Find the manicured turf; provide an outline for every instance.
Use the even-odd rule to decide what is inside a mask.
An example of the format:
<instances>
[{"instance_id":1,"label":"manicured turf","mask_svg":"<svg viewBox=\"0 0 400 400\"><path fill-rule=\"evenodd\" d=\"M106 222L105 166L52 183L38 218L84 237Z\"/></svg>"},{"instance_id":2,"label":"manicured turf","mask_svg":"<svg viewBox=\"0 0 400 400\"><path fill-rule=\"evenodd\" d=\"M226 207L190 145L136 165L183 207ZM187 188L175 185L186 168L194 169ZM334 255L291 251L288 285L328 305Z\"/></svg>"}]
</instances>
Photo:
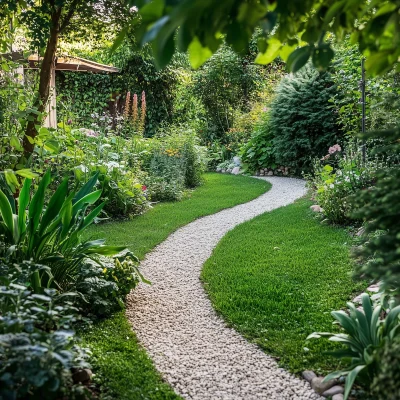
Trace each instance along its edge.
<instances>
[{"instance_id":1,"label":"manicured turf","mask_svg":"<svg viewBox=\"0 0 400 400\"><path fill-rule=\"evenodd\" d=\"M348 249L351 237L342 229L322 225L314 219L309 210L310 202L303 199L292 205L267 213L239 226L225 236L215 250L212 256L206 263L202 272L202 280L217 311L221 313L228 323L250 340L261 346L266 352L279 358L281 365L294 372L310 369L322 373L338 365L337 361L322 354L324 350L332 349L325 339L306 342L306 336L315 331L333 331L331 312L344 307L354 294L364 289L366 284L352 282L351 275L352 267Z\"/></svg>"},{"instance_id":2,"label":"manicured turf","mask_svg":"<svg viewBox=\"0 0 400 400\"><path fill-rule=\"evenodd\" d=\"M268 190L271 186L267 182L248 177L216 174L205 174L205 184L193 191L190 197L180 202L159 204L145 214L130 221L109 223L92 227L87 237L106 238L108 244L125 245L141 259L158 244L168 237L171 233L180 227L202 216L212 214L222 209L252 200ZM92 364L97 377L109 398L123 400L150 399L175 399L179 398L168 385L164 383L145 352L140 346L123 313L119 313L111 318L96 324L88 331L82 333L85 345L91 349L93 354Z\"/></svg>"},{"instance_id":3,"label":"manicured turf","mask_svg":"<svg viewBox=\"0 0 400 400\"><path fill-rule=\"evenodd\" d=\"M108 223L100 225L94 225L88 230L87 237L105 238L110 245L125 245L137 256L142 259L144 255L164 240L175 230L202 216L215 213L222 209L231 207L252 200L268 190L271 186L268 182L244 176L225 175L208 172L205 176L205 183L191 193L190 197L178 202L161 203L141 216L137 217L130 221Z\"/></svg>"}]
</instances>

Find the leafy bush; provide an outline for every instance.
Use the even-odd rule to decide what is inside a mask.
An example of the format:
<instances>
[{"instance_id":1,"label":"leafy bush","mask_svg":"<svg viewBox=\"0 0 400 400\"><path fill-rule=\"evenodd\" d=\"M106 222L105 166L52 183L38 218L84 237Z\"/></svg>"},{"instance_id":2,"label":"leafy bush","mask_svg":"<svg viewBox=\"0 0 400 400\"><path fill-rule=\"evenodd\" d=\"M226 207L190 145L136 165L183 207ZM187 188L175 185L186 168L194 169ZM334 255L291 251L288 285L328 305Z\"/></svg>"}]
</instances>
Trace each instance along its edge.
<instances>
[{"instance_id":1,"label":"leafy bush","mask_svg":"<svg viewBox=\"0 0 400 400\"><path fill-rule=\"evenodd\" d=\"M399 317L400 313L400 306L391 309L383 320L379 319L383 308L379 305L373 308L370 297L365 292L362 296L362 301L363 311L357 309L355 305L351 302L347 303L349 311L349 315L343 311L333 311L331 314L346 333L336 333L316 332L310 335L308 339L324 337L329 337L329 341L342 343L348 349L340 349L327 353L348 362L350 360L349 367L343 370L331 373L325 377L325 381L343 376L347 377L346 378L344 398L347 399L354 383L357 379L364 384L368 389L371 384L373 379L377 374L378 368L375 355L375 351L382 346L385 341L392 342L400 327Z\"/></svg>"},{"instance_id":2,"label":"leafy bush","mask_svg":"<svg viewBox=\"0 0 400 400\"><path fill-rule=\"evenodd\" d=\"M2 383L0 387L0 397L7 399L22 399L28 397L34 399L57 399L64 396L71 398L84 398L87 393L81 386L74 386L72 380L72 370L89 367L86 361L88 354L86 350L78 346L74 332L70 330L72 323L77 319L77 309L69 302L57 295L55 290L46 289L43 295L32 294L26 287L11 283L10 285L0 287L0 379Z\"/></svg>"},{"instance_id":3,"label":"leafy bush","mask_svg":"<svg viewBox=\"0 0 400 400\"><path fill-rule=\"evenodd\" d=\"M252 138L244 145L242 147L240 152L242 161L249 171L255 172L262 168L276 168L275 157L275 151L273 146L271 130L269 124L268 114L262 117L256 129Z\"/></svg>"},{"instance_id":4,"label":"leafy bush","mask_svg":"<svg viewBox=\"0 0 400 400\"><path fill-rule=\"evenodd\" d=\"M324 216L328 218L330 222L341 224L348 222L355 216L352 214L354 206L351 196L358 192L359 190L368 188L375 183L377 171L386 163L380 159L375 157L369 157L363 163L361 151L355 144L349 144L343 153L339 145L331 146L327 155L320 160L315 160L313 174L308 176L309 184L315 191L315 201L322 207Z\"/></svg>"},{"instance_id":5,"label":"leafy bush","mask_svg":"<svg viewBox=\"0 0 400 400\"><path fill-rule=\"evenodd\" d=\"M400 336L396 336L393 341L385 341L384 345L376 354L379 364L378 372L375 376L371 386L371 391L375 400L396 400L400 398Z\"/></svg>"},{"instance_id":6,"label":"leafy bush","mask_svg":"<svg viewBox=\"0 0 400 400\"><path fill-rule=\"evenodd\" d=\"M26 179L18 199L18 212L13 198L9 198L0 190L0 212L2 219L0 223L1 236L7 247L4 256L11 260L22 261L31 259L38 263L48 265L50 269L43 272L38 270L32 275L31 286L35 292L41 291L44 287L51 286L67 289L72 285L76 277L79 266L86 257L95 257L99 255L110 255L120 252L125 247L105 246L103 240L80 242L80 234L93 222L104 206L104 202L98 206L86 215L87 208L98 200L102 190L92 191L98 177L97 173L77 192L68 192L68 179L64 179L45 206L45 194L51 180L50 173L48 170L40 182L34 195L30 198L31 179Z\"/></svg>"},{"instance_id":7,"label":"leafy bush","mask_svg":"<svg viewBox=\"0 0 400 400\"><path fill-rule=\"evenodd\" d=\"M83 296L82 308L86 313L98 316L106 316L124 307L126 297L132 289L134 289L140 280L147 282L140 273L137 267L137 258L130 253L118 258L114 258L114 264L107 263L104 267L97 264L88 262L81 266L78 280L76 284L76 290Z\"/></svg>"},{"instance_id":8,"label":"leafy bush","mask_svg":"<svg viewBox=\"0 0 400 400\"><path fill-rule=\"evenodd\" d=\"M270 125L277 164L287 166L299 175L302 171L308 172L311 170L312 160L316 157L321 158L325 153L326 149L333 143L337 143L340 138L339 130L337 124L337 117L333 110L330 100L336 93L336 87L329 72L321 73L308 66L297 73L283 78L277 90L276 96L271 105L270 118Z\"/></svg>"},{"instance_id":9,"label":"leafy bush","mask_svg":"<svg viewBox=\"0 0 400 400\"><path fill-rule=\"evenodd\" d=\"M377 281L382 281L382 288L394 295L400 295L400 226L398 222L400 218L400 168L398 163L393 166L380 169L376 176L376 184L368 189L357 193L354 197L354 216L365 221L366 232L364 245L355 250L355 255L360 259L356 271L357 275L373 279ZM368 134L367 138L379 137L386 140L387 145L376 149L375 152L397 157L400 153L400 128L393 130ZM375 232L380 232L376 236Z\"/></svg>"}]
</instances>

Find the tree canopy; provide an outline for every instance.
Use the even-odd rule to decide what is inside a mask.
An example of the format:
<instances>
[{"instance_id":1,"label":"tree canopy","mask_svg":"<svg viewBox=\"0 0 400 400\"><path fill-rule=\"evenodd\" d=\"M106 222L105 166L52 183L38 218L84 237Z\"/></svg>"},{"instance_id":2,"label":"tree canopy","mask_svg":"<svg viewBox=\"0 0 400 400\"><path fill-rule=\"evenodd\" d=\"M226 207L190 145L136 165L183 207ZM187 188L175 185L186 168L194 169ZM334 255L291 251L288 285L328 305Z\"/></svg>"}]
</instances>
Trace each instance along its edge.
<instances>
[{"instance_id":1,"label":"tree canopy","mask_svg":"<svg viewBox=\"0 0 400 400\"><path fill-rule=\"evenodd\" d=\"M171 59L176 48L180 51L188 51L192 65L196 67L202 64L220 47L224 40L239 53L245 51L256 28L260 27L263 31L258 41L259 53L255 61L265 65L279 56L286 60L289 71L296 72L310 60L319 69L325 69L335 55L329 39L333 34L338 41L351 34L351 43L357 43L361 52L366 58L366 68L371 75L378 75L391 70L400 58L400 0L338 0L221 0L217 2L210 0L129 0L131 5L138 7L141 18L141 26L138 30L142 43L152 42L154 55L160 68L165 66ZM124 36L126 29L121 32L119 40Z\"/></svg>"}]
</instances>

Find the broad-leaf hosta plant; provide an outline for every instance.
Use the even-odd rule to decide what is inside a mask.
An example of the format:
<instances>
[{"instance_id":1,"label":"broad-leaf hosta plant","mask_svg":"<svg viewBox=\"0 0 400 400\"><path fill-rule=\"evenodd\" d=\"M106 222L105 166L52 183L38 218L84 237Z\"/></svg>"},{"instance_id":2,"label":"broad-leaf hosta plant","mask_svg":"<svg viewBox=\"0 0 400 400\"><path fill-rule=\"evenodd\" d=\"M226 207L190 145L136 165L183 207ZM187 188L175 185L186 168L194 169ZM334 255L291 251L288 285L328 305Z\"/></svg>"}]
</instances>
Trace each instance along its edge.
<instances>
[{"instance_id":1,"label":"broad-leaf hosta plant","mask_svg":"<svg viewBox=\"0 0 400 400\"><path fill-rule=\"evenodd\" d=\"M384 343L393 341L396 336L400 334L400 325L399 320L400 310L400 306L395 307L388 312L385 318L381 318L382 308L380 305L373 307L370 297L366 294L362 294L362 310L358 309L352 302L347 303L349 312L348 315L344 310L334 311L330 314L336 319L335 323L340 325L346 333L338 333L316 332L310 335L307 339L325 337L329 337L330 341L344 344L348 349L340 349L327 353L333 356L339 358L349 361L349 367L343 370L334 372L325 377L325 381L343 376L347 377L346 378L344 398L347 399L349 395L354 383L357 379L368 388L373 380L379 369L379 358L376 357L376 351L382 347Z\"/></svg>"},{"instance_id":2,"label":"broad-leaf hosta plant","mask_svg":"<svg viewBox=\"0 0 400 400\"><path fill-rule=\"evenodd\" d=\"M53 286L66 291L73 283L79 268L85 258L94 258L99 255L112 255L122 251L124 247L103 245L105 240L81 241L80 236L83 230L93 222L104 206L103 202L87 213L88 207L97 202L101 195L101 190L92 190L97 181L98 174L94 175L78 192L69 192L67 179L63 180L47 203L46 200L46 190L51 181L50 171L44 175L31 199L30 196L32 183L31 179L25 179L17 203L12 198L8 197L0 190L0 234L5 246L3 257L11 261L17 261L30 260L50 267L49 271L42 272L38 271L32 275L31 285L34 291L41 291L41 288Z\"/></svg>"}]
</instances>

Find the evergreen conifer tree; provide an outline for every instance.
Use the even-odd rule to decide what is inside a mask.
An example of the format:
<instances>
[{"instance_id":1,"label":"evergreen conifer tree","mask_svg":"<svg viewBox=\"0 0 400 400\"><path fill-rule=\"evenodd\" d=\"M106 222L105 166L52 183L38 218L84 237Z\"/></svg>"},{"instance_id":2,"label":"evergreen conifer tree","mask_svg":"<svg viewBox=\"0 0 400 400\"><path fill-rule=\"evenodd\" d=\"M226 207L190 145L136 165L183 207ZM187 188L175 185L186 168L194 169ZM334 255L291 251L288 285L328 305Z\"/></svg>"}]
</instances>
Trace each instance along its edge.
<instances>
[{"instance_id":1,"label":"evergreen conifer tree","mask_svg":"<svg viewBox=\"0 0 400 400\"><path fill-rule=\"evenodd\" d=\"M339 141L340 135L337 123L337 116L330 100L336 93L336 87L331 75L327 72L321 73L308 66L296 74L291 74L283 78L277 90L277 94L271 106L270 119L270 124L277 163L291 168L293 172L299 174L310 171L313 158L324 156L327 152L328 148Z\"/></svg>"}]
</instances>

